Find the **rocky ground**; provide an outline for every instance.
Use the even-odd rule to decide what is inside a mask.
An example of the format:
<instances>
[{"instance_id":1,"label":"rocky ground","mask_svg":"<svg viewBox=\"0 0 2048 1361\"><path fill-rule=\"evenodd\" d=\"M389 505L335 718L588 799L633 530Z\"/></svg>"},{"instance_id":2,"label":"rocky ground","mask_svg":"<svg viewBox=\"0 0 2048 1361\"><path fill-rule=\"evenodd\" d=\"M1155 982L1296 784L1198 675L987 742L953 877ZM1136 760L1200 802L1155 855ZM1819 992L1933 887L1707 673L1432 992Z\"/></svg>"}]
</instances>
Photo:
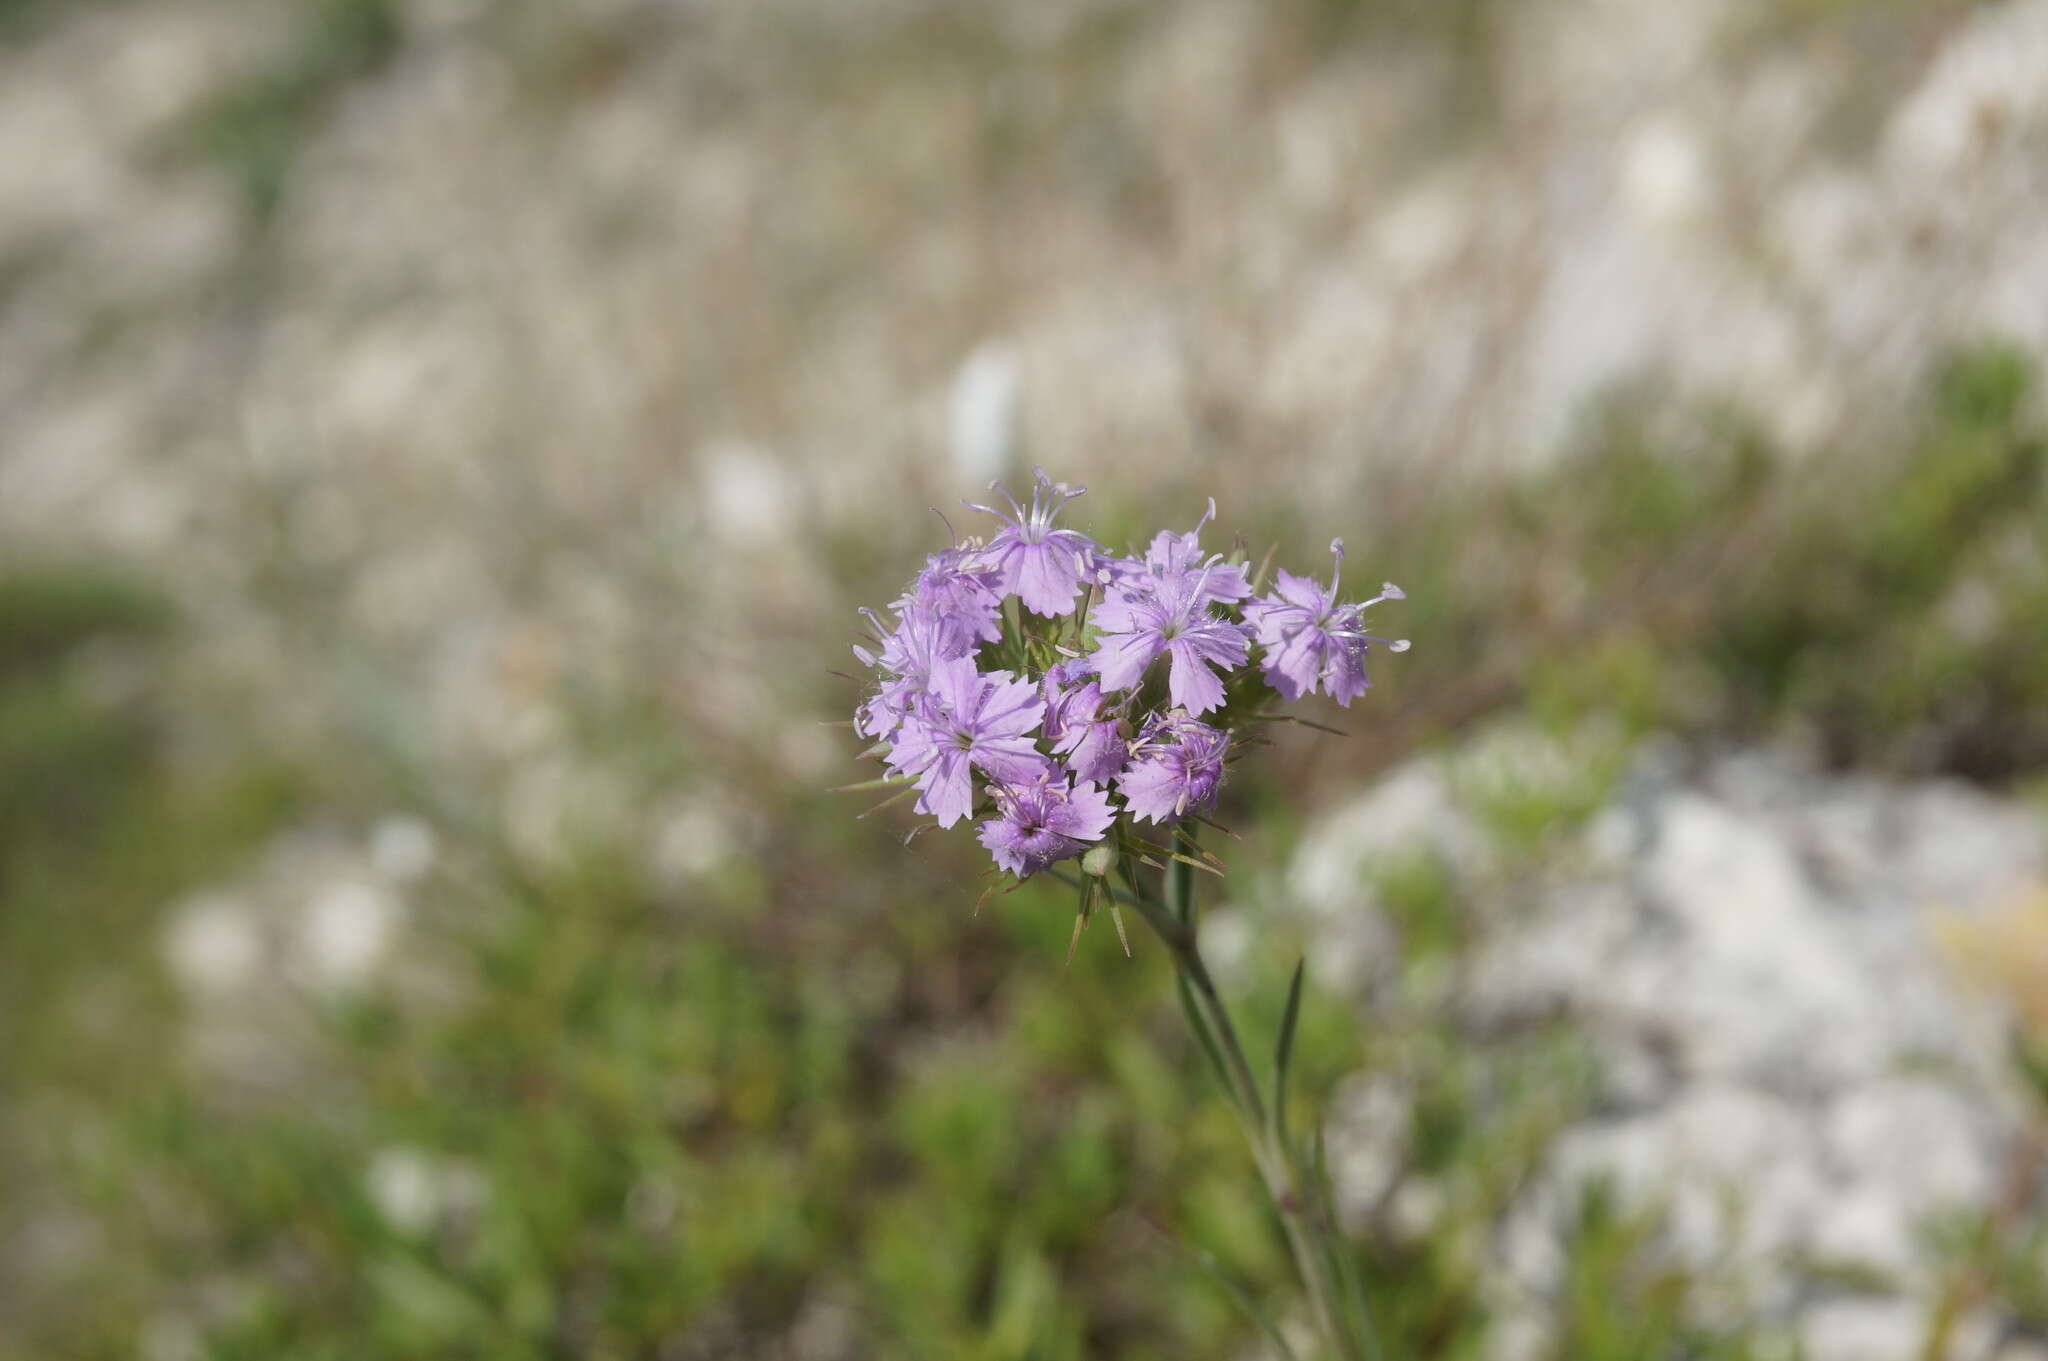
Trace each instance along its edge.
<instances>
[{"instance_id":1,"label":"rocky ground","mask_svg":"<svg viewBox=\"0 0 2048 1361\"><path fill-rule=\"evenodd\" d=\"M1565 1030L1550 1140L1501 1186L1439 1184L1408 1166L1420 1088L1396 1067L1353 1083L1337 1121L1351 1206L1393 1239L1468 1234L1510 1357L1528 1354L1574 1270L1569 1239L1591 1173L1657 1220L1656 1249L1821 1361L1879 1361L1948 1339L1962 1361L2039 1358L2039 1103L2010 1056L2011 1017L2045 996L2042 825L2022 792L1829 773L1763 745L1701 759L1598 714L1566 742L1472 719L1522 702L1569 657L1617 714L1632 652L1579 650L1585 616L1654 631L1665 595L1686 628L1716 580L1689 557L1638 574L1572 485L1502 513L1537 549L1487 563L1495 522L1450 548L1394 537L1419 511L1562 462L1605 400L1648 395L1658 458L1689 468L1727 443L1861 487L1952 347L1999 340L2020 375L2048 354L2048 0L1833 5L1791 0L1267 0L821 3L148 0L14 4L0 24L0 569L89 569L160 591L181 619L176 644L79 648L56 685L100 717L146 710L177 773L262 759L321 773L286 822L123 924L172 984L182 1053L209 1084L273 1098L307 1080L310 1012L386 985L441 1008L421 908L508 862L537 877L597 845L673 896L846 888L815 795L850 769L823 686L859 603L943 532L922 513L1036 460L1094 487L1090 514L1223 502L1222 523L1326 537L1378 525L1411 556L1360 569L1404 580L1428 704L1387 677L1385 743L1345 767L1286 748L1319 789L1442 734L1445 754L1404 761L1310 834L1292 872L1322 986L1470 1038ZM1986 536L1911 603L1936 648L2025 634L2048 559L2025 523ZM470 1168L388 1129L359 1179L396 1224L475 1190ZM985 1026L976 1001L933 1002L883 960L854 989L891 1020ZM1964 393L1979 423L1909 454L2033 447L2012 412ZM8 1258L23 1274L91 1255L62 1206ZM1694 504L1652 481L1641 558L1681 536ZM1710 568L1801 532L1741 507ZM1938 469L1869 553L1909 560ZM207 1309L175 1304L154 1355L196 1356ZM1247 951L1253 926L1224 913L1218 949Z\"/></svg>"},{"instance_id":2,"label":"rocky ground","mask_svg":"<svg viewBox=\"0 0 2048 1361\"><path fill-rule=\"evenodd\" d=\"M1485 782L1556 783L1560 750L1505 732L1461 756L1402 768L1307 837L1294 874L1304 900L1323 914L1311 956L1328 947L1341 959L1399 959L1399 929L1344 887L1418 855L1440 856L1487 921L1460 967L1457 1007L1481 1034L1564 1016L1588 1044L1595 1078L1590 1106L1562 1131L1496 1231L1505 1356L1537 1355L1567 1279L1567 1237L1588 1183L1606 1181L1626 1203L1655 1211L1664 1252L1716 1282L1718 1308L1771 1321L1819 1361L1920 1357L2034 1358L2048 1353L2048 1341L1985 1303L1954 1258L1956 1238L1993 1223L2025 1273L2044 1271L2039 1227L2048 1189L2042 1098L2012 1054L2048 994L2048 834L2037 805L1994 798L1960 784L1821 775L1789 756L1734 752L1700 760L1655 742L1634 760L1615 794L1536 876L1499 869L1514 860L1486 819ZM1409 1109L1398 1084L1378 1075L1351 1093L1342 1119L1352 1204L1430 1204L1427 1181L1393 1188ZM1366 986L1399 989L1381 970Z\"/></svg>"}]
</instances>

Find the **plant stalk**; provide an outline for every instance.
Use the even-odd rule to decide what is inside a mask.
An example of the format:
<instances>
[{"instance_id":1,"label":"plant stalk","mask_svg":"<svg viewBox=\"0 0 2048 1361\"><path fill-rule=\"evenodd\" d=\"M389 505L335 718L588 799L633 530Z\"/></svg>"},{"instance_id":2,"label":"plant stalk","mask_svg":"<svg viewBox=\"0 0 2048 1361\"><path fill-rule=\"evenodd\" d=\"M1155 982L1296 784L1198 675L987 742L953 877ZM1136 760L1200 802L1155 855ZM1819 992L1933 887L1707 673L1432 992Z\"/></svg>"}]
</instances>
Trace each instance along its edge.
<instances>
[{"instance_id":1,"label":"plant stalk","mask_svg":"<svg viewBox=\"0 0 2048 1361\"><path fill-rule=\"evenodd\" d=\"M1142 880L1135 880L1134 906L1166 945L1216 1039L1220 1074L1232 1094L1232 1107L1282 1225L1318 1331L1330 1356L1341 1361L1359 1361L1361 1350L1343 1322L1338 1281L1333 1278L1331 1252L1345 1251L1343 1244L1318 1241L1335 1230L1310 1214L1316 1199L1306 1185L1298 1152L1281 1136L1277 1122L1268 1119L1266 1102L1238 1037L1237 1030L1199 950L1193 899L1193 876L1184 865L1170 862L1163 876L1163 895L1156 897ZM1274 1102L1284 1101L1285 1093L1275 1091Z\"/></svg>"}]
</instances>

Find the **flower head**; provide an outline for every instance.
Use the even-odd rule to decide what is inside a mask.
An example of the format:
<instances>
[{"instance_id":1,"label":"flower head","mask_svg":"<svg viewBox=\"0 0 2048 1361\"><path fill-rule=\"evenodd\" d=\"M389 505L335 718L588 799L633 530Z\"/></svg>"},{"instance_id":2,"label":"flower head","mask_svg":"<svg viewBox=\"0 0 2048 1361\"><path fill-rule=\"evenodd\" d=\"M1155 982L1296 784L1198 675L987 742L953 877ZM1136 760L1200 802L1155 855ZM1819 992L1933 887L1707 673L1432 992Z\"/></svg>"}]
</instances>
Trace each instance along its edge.
<instances>
[{"instance_id":1,"label":"flower head","mask_svg":"<svg viewBox=\"0 0 2048 1361\"><path fill-rule=\"evenodd\" d=\"M1341 538L1330 545L1336 561L1329 588L1282 570L1277 575L1274 595L1246 603L1243 613L1265 651L1261 669L1269 684L1287 700L1295 700L1320 688L1344 706L1370 686L1365 674L1365 657L1371 643L1380 642L1396 653L1408 649L1407 640L1386 640L1363 632L1362 611L1384 600L1404 599L1402 591L1388 582L1373 599L1346 605L1334 603L1344 551Z\"/></svg>"},{"instance_id":2,"label":"flower head","mask_svg":"<svg viewBox=\"0 0 2048 1361\"><path fill-rule=\"evenodd\" d=\"M1089 660L1107 693L1137 687L1150 664L1162 654L1170 656L1169 691L1172 703L1196 715L1221 707L1225 688L1212 666L1233 669L1246 663L1251 633L1244 626L1216 615L1211 608L1210 568L1197 571L1139 579L1114 587L1095 615L1099 647Z\"/></svg>"},{"instance_id":3,"label":"flower head","mask_svg":"<svg viewBox=\"0 0 2048 1361\"><path fill-rule=\"evenodd\" d=\"M992 642L1001 639L999 572L981 561L980 547L972 539L967 546L950 547L927 557L926 566L894 608L904 617L916 616L929 621L936 631L935 643L941 656L956 657L971 654L981 642Z\"/></svg>"},{"instance_id":4,"label":"flower head","mask_svg":"<svg viewBox=\"0 0 2048 1361\"><path fill-rule=\"evenodd\" d=\"M1007 672L977 673L972 658L954 658L933 664L926 692L908 709L885 760L898 773L913 776L920 793L919 810L934 817L942 827L949 827L967 815L973 803L971 769L979 769L1000 782L1027 782L1038 778L1050 765L1029 736L1041 724L1045 706L1032 683L1013 679Z\"/></svg>"},{"instance_id":5,"label":"flower head","mask_svg":"<svg viewBox=\"0 0 2048 1361\"><path fill-rule=\"evenodd\" d=\"M1084 783L1077 786L1063 775L1025 783L996 786L992 789L999 817L980 823L978 840L990 851L998 866L1022 878L1060 860L1080 855L1105 835L1115 816L1105 791Z\"/></svg>"},{"instance_id":6,"label":"flower head","mask_svg":"<svg viewBox=\"0 0 2048 1361\"><path fill-rule=\"evenodd\" d=\"M874 636L853 651L875 677L852 722L890 773L848 789L891 787L943 827L972 817L998 868L1021 879L1071 857L1083 857L1081 915L1085 920L1107 874L1132 872L1150 843L1118 833L1120 823L1177 823L1214 808L1235 734L1273 700L1323 691L1346 704L1366 687L1365 655L1370 645L1407 648L1363 632L1363 611L1401 593L1390 585L1374 600L1340 605L1335 571L1328 586L1282 571L1269 593L1255 598L1242 557L1205 553L1200 538L1217 513L1213 499L1191 529L1158 532L1139 552L1112 554L1078 531L1055 527L1056 515L1083 490L1054 482L1039 470L1028 509L1003 492L1008 511L976 506L1005 522L986 544L970 538L931 554L884 618L865 610ZM1271 689L1249 684L1256 661ZM1094 605L1076 609L1085 587ZM1013 594L1023 610L1004 607Z\"/></svg>"},{"instance_id":7,"label":"flower head","mask_svg":"<svg viewBox=\"0 0 2048 1361\"><path fill-rule=\"evenodd\" d=\"M1085 578L1092 577L1103 551L1095 541L1077 531L1052 527L1054 518L1065 503L1085 493L1085 489L1052 482L1041 468L1037 470L1028 512L998 484L991 484L1011 506L1008 514L996 508L969 503L970 507L1007 521L981 553L980 561L995 572L997 589L1004 595L1017 594L1027 610L1046 617L1071 614Z\"/></svg>"},{"instance_id":8,"label":"flower head","mask_svg":"<svg viewBox=\"0 0 2048 1361\"><path fill-rule=\"evenodd\" d=\"M1221 781L1229 734L1177 710L1154 716L1132 747L1132 761L1115 783L1130 812L1138 819L1153 822L1173 822L1193 812L1204 812L1213 806Z\"/></svg>"},{"instance_id":9,"label":"flower head","mask_svg":"<svg viewBox=\"0 0 2048 1361\"><path fill-rule=\"evenodd\" d=\"M1048 711L1042 733L1079 781L1105 785L1121 770L1129 756L1116 717L1102 717L1105 703L1099 680L1078 674L1078 664L1062 662L1048 668L1042 684Z\"/></svg>"}]
</instances>

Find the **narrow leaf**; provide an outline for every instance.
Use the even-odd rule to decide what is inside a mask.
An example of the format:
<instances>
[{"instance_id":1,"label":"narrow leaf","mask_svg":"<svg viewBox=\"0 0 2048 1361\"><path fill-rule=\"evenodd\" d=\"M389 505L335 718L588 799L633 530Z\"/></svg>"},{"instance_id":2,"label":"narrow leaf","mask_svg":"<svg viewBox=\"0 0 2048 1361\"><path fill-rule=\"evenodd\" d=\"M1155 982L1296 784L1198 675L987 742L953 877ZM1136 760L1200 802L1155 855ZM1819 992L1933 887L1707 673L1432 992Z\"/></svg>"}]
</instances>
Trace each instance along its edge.
<instances>
[{"instance_id":1,"label":"narrow leaf","mask_svg":"<svg viewBox=\"0 0 2048 1361\"><path fill-rule=\"evenodd\" d=\"M1262 1311L1249 1293L1227 1270L1213 1254L1189 1244L1171 1240L1213 1281L1222 1288L1243 1314L1262 1332L1284 1361L1300 1361L1298 1356L1272 1319Z\"/></svg>"},{"instance_id":2,"label":"narrow leaf","mask_svg":"<svg viewBox=\"0 0 2048 1361\"><path fill-rule=\"evenodd\" d=\"M1184 926L1192 926L1195 917L1193 883L1190 876L1175 862L1169 862L1163 873L1163 884L1166 903L1178 921ZM1154 846L1155 851L1164 850Z\"/></svg>"},{"instance_id":3,"label":"narrow leaf","mask_svg":"<svg viewBox=\"0 0 2048 1361\"><path fill-rule=\"evenodd\" d=\"M1356 1256L1350 1249L1342 1231L1336 1209L1333 1183L1328 1170L1324 1127L1319 1123L1316 1131L1311 1182L1319 1220L1317 1235L1323 1242L1327 1258L1331 1261L1343 1291L1347 1320L1361 1343L1368 1361L1382 1361L1383 1353L1368 1303Z\"/></svg>"},{"instance_id":4,"label":"narrow leaf","mask_svg":"<svg viewBox=\"0 0 2048 1361\"><path fill-rule=\"evenodd\" d=\"M1273 1105L1275 1127L1283 1147L1288 1144L1287 1121L1288 1080L1295 1036L1299 1020L1305 964L1305 960L1298 960L1290 985L1276 1045L1275 1078Z\"/></svg>"},{"instance_id":5,"label":"narrow leaf","mask_svg":"<svg viewBox=\"0 0 2048 1361\"><path fill-rule=\"evenodd\" d=\"M1234 1108L1239 1108L1238 1097L1231 1084L1220 1048L1207 1019L1201 1010L1185 974L1176 972L1177 991L1185 1014L1210 1064L1212 1070L1227 1099Z\"/></svg>"}]
</instances>

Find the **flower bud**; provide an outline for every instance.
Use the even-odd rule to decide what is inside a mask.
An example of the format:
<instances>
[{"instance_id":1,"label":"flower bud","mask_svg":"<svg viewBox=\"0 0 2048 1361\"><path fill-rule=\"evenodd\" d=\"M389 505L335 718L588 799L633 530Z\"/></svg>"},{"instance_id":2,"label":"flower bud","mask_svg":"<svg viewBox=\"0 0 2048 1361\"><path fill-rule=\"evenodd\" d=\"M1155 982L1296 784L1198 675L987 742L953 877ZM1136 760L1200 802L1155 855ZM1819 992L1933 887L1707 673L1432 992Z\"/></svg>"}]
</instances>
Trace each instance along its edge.
<instances>
[{"instance_id":1,"label":"flower bud","mask_svg":"<svg viewBox=\"0 0 2048 1361\"><path fill-rule=\"evenodd\" d=\"M1114 848L1107 843L1099 843L1087 851L1081 858L1081 867L1085 873L1097 877L1107 877L1115 866L1116 856Z\"/></svg>"}]
</instances>

